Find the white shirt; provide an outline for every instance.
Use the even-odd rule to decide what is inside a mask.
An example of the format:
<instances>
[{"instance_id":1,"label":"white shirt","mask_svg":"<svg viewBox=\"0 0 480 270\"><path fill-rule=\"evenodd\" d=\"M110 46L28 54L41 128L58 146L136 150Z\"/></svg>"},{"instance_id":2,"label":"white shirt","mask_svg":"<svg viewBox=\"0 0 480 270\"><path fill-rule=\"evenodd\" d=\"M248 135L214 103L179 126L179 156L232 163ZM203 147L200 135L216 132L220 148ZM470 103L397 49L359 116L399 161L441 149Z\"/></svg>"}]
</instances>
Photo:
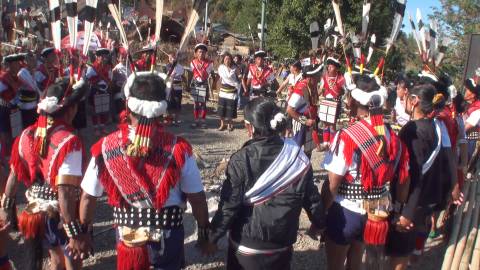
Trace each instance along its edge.
<instances>
[{"instance_id":1,"label":"white shirt","mask_svg":"<svg viewBox=\"0 0 480 270\"><path fill-rule=\"evenodd\" d=\"M58 173L58 175L67 175L81 177L82 175L82 152L80 151L75 151L70 153L65 157L64 161L60 167Z\"/></svg>"},{"instance_id":2,"label":"white shirt","mask_svg":"<svg viewBox=\"0 0 480 270\"><path fill-rule=\"evenodd\" d=\"M288 85L293 86L300 80L302 79L302 75L301 73L297 75L295 75L292 73L290 73L287 77Z\"/></svg>"},{"instance_id":3,"label":"white shirt","mask_svg":"<svg viewBox=\"0 0 480 270\"><path fill-rule=\"evenodd\" d=\"M394 110L395 108L396 116L396 120L398 124L398 125L403 126L410 120L410 116L405 112L405 108L400 99L400 98L397 97L396 100Z\"/></svg>"},{"instance_id":4,"label":"white shirt","mask_svg":"<svg viewBox=\"0 0 480 270\"><path fill-rule=\"evenodd\" d=\"M240 87L240 83L236 74L236 68L232 68L232 69L229 68L223 64L219 66L218 71L219 75L221 79L221 84L229 85L234 87L237 89L241 88Z\"/></svg>"},{"instance_id":5,"label":"white shirt","mask_svg":"<svg viewBox=\"0 0 480 270\"><path fill-rule=\"evenodd\" d=\"M288 100L288 106L292 107L293 108L299 113L303 113L307 109L306 102L303 96L300 95L296 93L292 93L289 99Z\"/></svg>"},{"instance_id":6,"label":"white shirt","mask_svg":"<svg viewBox=\"0 0 480 270\"><path fill-rule=\"evenodd\" d=\"M480 125L480 110L476 110L469 115L465 121L465 123L469 124L476 127Z\"/></svg>"}]
</instances>

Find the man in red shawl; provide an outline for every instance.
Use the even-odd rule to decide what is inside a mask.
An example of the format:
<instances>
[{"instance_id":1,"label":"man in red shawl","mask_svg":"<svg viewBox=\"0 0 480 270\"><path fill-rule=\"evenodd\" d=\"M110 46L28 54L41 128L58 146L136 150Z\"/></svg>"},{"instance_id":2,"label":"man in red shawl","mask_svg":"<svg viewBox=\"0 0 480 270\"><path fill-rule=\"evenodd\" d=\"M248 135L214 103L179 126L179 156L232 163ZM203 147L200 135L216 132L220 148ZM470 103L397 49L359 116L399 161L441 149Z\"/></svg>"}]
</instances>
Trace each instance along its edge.
<instances>
[{"instance_id":1,"label":"man in red shawl","mask_svg":"<svg viewBox=\"0 0 480 270\"><path fill-rule=\"evenodd\" d=\"M81 261L70 258L64 255L64 247L68 242L68 238L76 238L80 232L88 229L81 226L78 220L77 211L79 196L79 188L83 173L84 147L82 141L74 132L72 121L77 111L77 102L85 95L87 88L83 80L71 86L69 80L65 79L50 86L46 91L46 97L37 105L40 115L36 123L26 128L16 140L12 148L10 164L11 170L1 202L0 213L0 224L9 224L16 212L15 203L18 184L22 182L27 188L26 196L28 202L27 206L18 217L18 226L20 231L25 239L27 250L25 251L29 256L27 269L37 269L42 267L42 242L49 251L51 265L53 269L81 269Z\"/></svg>"},{"instance_id":2,"label":"man in red shawl","mask_svg":"<svg viewBox=\"0 0 480 270\"><path fill-rule=\"evenodd\" d=\"M198 223L198 240L207 244L208 228L208 214L206 200L200 175L190 144L183 138L165 131L161 125L161 116L167 112L166 91L165 83L158 73L146 72L137 72L128 78L124 90L127 103L127 113L125 121L118 130L100 139L92 148L92 158L89 164L82 183L83 194L80 204L80 221L82 226L90 227L93 221L95 200L106 192L109 204L113 207L113 217L117 236L117 269L130 269L147 270L152 268L159 269L182 269L184 260L184 239L183 214L186 208L186 199L191 204L193 215ZM85 234L81 237L73 240L68 248L77 256L81 257L89 252L90 234Z\"/></svg>"}]
</instances>

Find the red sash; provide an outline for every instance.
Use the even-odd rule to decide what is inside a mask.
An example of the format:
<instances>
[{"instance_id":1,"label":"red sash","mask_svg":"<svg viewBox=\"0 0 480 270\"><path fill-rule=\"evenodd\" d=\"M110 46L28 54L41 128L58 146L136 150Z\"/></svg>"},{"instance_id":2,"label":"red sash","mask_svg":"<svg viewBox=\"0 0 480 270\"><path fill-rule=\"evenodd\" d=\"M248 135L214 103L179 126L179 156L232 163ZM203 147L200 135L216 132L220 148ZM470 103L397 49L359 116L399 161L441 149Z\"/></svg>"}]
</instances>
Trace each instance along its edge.
<instances>
[{"instance_id":1,"label":"red sash","mask_svg":"<svg viewBox=\"0 0 480 270\"><path fill-rule=\"evenodd\" d=\"M333 96L336 99L340 97L343 93L343 87L345 84L345 80L343 76L344 75L339 74L333 79L325 74L322 79L323 81L323 89L324 87L323 96L325 97L329 94Z\"/></svg>"},{"instance_id":2,"label":"red sash","mask_svg":"<svg viewBox=\"0 0 480 270\"><path fill-rule=\"evenodd\" d=\"M267 67L266 66L261 69L263 70L258 70L257 66L254 64L249 65L249 70L252 76L251 84L254 86L264 86L268 83L267 80L269 76L274 72L271 68Z\"/></svg>"},{"instance_id":3,"label":"red sash","mask_svg":"<svg viewBox=\"0 0 480 270\"><path fill-rule=\"evenodd\" d=\"M34 137L36 129L36 124L25 129L19 137L15 141L12 149L17 149L17 151L12 151L11 166L18 180L24 182L27 187L34 183L37 180L42 180L55 187L58 171L68 154L75 151L84 151L83 145L79 137L73 133L73 128L63 123L59 123L49 128L47 136L48 144L47 152L45 158L41 158L39 154L34 151Z\"/></svg>"},{"instance_id":4,"label":"red sash","mask_svg":"<svg viewBox=\"0 0 480 270\"><path fill-rule=\"evenodd\" d=\"M106 191L109 203L113 206L122 207L129 205L139 208L152 208L161 209L169 196L170 189L174 187L180 179L183 166L187 157L192 155L192 149L188 142L182 138L166 132L160 131L160 128L157 129L157 135L152 137L152 150L147 158L133 158L125 156L125 150L129 141L125 139L128 134L128 127L124 124L119 130L103 138L92 147L92 156L96 158L100 180Z\"/></svg>"},{"instance_id":5,"label":"red sash","mask_svg":"<svg viewBox=\"0 0 480 270\"><path fill-rule=\"evenodd\" d=\"M382 141L373 126L364 120L362 120L341 131L339 139L343 141L344 145L344 154L346 165L351 166L353 156L357 153L361 154L359 163L361 176L361 181L362 185L367 192L374 187L382 187L387 181L392 181L396 171L398 169L399 180L402 182L408 177L408 154L406 146L402 143L395 133L389 128L390 141L386 147L386 153L382 156L377 153ZM346 177L347 181L354 181L351 177Z\"/></svg>"},{"instance_id":6,"label":"red sash","mask_svg":"<svg viewBox=\"0 0 480 270\"><path fill-rule=\"evenodd\" d=\"M38 68L37 70L42 73L45 77L45 79L40 83L40 87L42 91L43 91L53 84L58 76L58 69L54 67L53 66L50 70L46 68L47 67L43 64L41 64Z\"/></svg>"},{"instance_id":7,"label":"red sash","mask_svg":"<svg viewBox=\"0 0 480 270\"><path fill-rule=\"evenodd\" d=\"M288 101L293 93L302 96L306 103L306 110L302 113L310 119L315 119L317 114L317 108L315 105L311 105L316 103L312 101L312 97L310 97L310 100L306 100L304 93L304 91L308 91L308 80L306 79L302 79L298 81L297 81L295 85L293 87L292 93L289 94Z\"/></svg>"},{"instance_id":8,"label":"red sash","mask_svg":"<svg viewBox=\"0 0 480 270\"><path fill-rule=\"evenodd\" d=\"M147 71L147 62L146 58L143 57L141 58L135 62L135 65L139 71Z\"/></svg>"},{"instance_id":9,"label":"red sash","mask_svg":"<svg viewBox=\"0 0 480 270\"><path fill-rule=\"evenodd\" d=\"M111 82L109 75L110 70L111 70L109 66L96 61L92 66L92 67L95 71L96 75L91 77L89 80L89 81L92 85L96 85L99 82L103 80L104 81L108 84L110 84L110 80Z\"/></svg>"},{"instance_id":10,"label":"red sash","mask_svg":"<svg viewBox=\"0 0 480 270\"><path fill-rule=\"evenodd\" d=\"M454 117L454 113L452 111L449 106L445 106L444 109L437 114L437 118L443 121L444 122L448 132L452 147L452 148L456 147L459 130L458 124Z\"/></svg>"},{"instance_id":11,"label":"red sash","mask_svg":"<svg viewBox=\"0 0 480 270\"><path fill-rule=\"evenodd\" d=\"M203 82L207 81L208 79L209 74L208 74L207 70L211 63L207 60L203 60L203 61L197 59L193 59L195 60L192 60L193 71L193 75L194 79L198 80L199 79Z\"/></svg>"}]
</instances>

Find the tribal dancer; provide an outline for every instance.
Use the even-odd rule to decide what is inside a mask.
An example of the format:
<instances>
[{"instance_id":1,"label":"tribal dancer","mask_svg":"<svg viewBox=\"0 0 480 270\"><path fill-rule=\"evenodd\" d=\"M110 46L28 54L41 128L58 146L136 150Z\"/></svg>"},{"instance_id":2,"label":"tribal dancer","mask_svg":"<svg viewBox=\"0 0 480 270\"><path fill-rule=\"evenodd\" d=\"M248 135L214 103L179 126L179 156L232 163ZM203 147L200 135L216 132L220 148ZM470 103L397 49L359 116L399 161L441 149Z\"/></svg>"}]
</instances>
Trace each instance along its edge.
<instances>
[{"instance_id":1,"label":"tribal dancer","mask_svg":"<svg viewBox=\"0 0 480 270\"><path fill-rule=\"evenodd\" d=\"M182 269L184 259L184 237L183 216L186 206L185 197L189 202L198 225L198 240L201 244L207 240L208 214L206 200L201 178L190 144L184 139L167 132L160 125L160 118L167 110L165 83L157 72L137 72L130 75L124 89L127 100L127 118L120 126L118 130L102 138L92 148L92 158L88 166L82 185L83 193L80 204L80 221L83 227L90 227L93 221L95 202L105 191L108 197L108 203L112 205L117 238L117 270L147 270L152 268L159 269ZM71 249L78 257L89 252L90 235L85 234L72 241Z\"/></svg>"},{"instance_id":2,"label":"tribal dancer","mask_svg":"<svg viewBox=\"0 0 480 270\"><path fill-rule=\"evenodd\" d=\"M314 184L312 168L309 160L300 147L292 139L283 139L279 135L285 129L287 122L286 117L274 103L268 99L261 97L249 102L245 108L245 123L248 134L251 138L237 153L233 154L228 165L226 173L227 177L223 185L218 209L212 220L210 238L212 248L229 231L229 243L226 269L232 270L243 269L259 270L264 269L289 269L293 251L292 245L296 242L299 226L299 216L303 208L316 229L324 229L324 210L318 190Z\"/></svg>"},{"instance_id":3,"label":"tribal dancer","mask_svg":"<svg viewBox=\"0 0 480 270\"><path fill-rule=\"evenodd\" d=\"M384 124L382 107L386 99L387 94L386 89L375 80L366 75L354 75L354 81L347 86L350 90L346 101L352 115L360 120L347 128L339 131L334 139L330 151L325 155L324 167L328 172L329 180L323 195L324 201L328 210L326 235L327 239L326 246L328 269L361 269L364 245L380 246L385 244L388 231L388 218L390 203L390 194L388 186L393 187L397 186L401 189L406 189L408 181L408 155L406 148L390 127Z\"/></svg>"},{"instance_id":4,"label":"tribal dancer","mask_svg":"<svg viewBox=\"0 0 480 270\"><path fill-rule=\"evenodd\" d=\"M16 96L21 83L19 80L17 75L22 66L22 62L24 61L24 55L18 54L14 54L4 57L3 59L5 66L5 70L0 72L0 142L6 149L10 149L11 139L11 133L10 118L11 108L14 104L13 103Z\"/></svg>"},{"instance_id":5,"label":"tribal dancer","mask_svg":"<svg viewBox=\"0 0 480 270\"><path fill-rule=\"evenodd\" d=\"M60 62L58 55L55 51L55 48L46 48L41 51L41 58L43 62L38 67L35 73L35 78L36 82L42 93L51 85L55 82L58 77L59 73L58 69Z\"/></svg>"},{"instance_id":6,"label":"tribal dancer","mask_svg":"<svg viewBox=\"0 0 480 270\"><path fill-rule=\"evenodd\" d=\"M223 60L221 65L219 66L218 71L219 75L221 79L221 86L219 94L218 109L218 114L220 118L220 126L217 130L222 131L228 128L228 131L233 131L233 121L237 116L237 93L241 86L241 84L238 77L240 72L234 64L232 56L228 53L224 53L222 57Z\"/></svg>"},{"instance_id":7,"label":"tribal dancer","mask_svg":"<svg viewBox=\"0 0 480 270\"><path fill-rule=\"evenodd\" d=\"M474 152L477 144L480 139L480 85L476 84L473 79L469 79L464 82L465 90L465 100L469 105L467 110L465 114L465 130L467 134L468 148L468 152L469 160L471 159Z\"/></svg>"},{"instance_id":8,"label":"tribal dancer","mask_svg":"<svg viewBox=\"0 0 480 270\"><path fill-rule=\"evenodd\" d=\"M318 94L315 82L317 81L314 77L319 77L320 71L324 67L320 65L316 66L310 65L304 67L303 70L301 79L297 81L293 88L293 91L288 98L288 103L286 111L292 119L293 140L301 147L303 146L306 154L310 157L314 147L320 145L316 124L317 126L317 110ZM298 64L294 64L296 67Z\"/></svg>"},{"instance_id":9,"label":"tribal dancer","mask_svg":"<svg viewBox=\"0 0 480 270\"><path fill-rule=\"evenodd\" d=\"M290 66L290 73L287 77L282 83L277 91L277 95L280 95L282 91L286 88L288 89L287 93L287 97L291 97L290 96L293 92L294 87L298 81L302 80L302 66L300 61L297 61Z\"/></svg>"},{"instance_id":10,"label":"tribal dancer","mask_svg":"<svg viewBox=\"0 0 480 270\"><path fill-rule=\"evenodd\" d=\"M88 81L90 85L91 90L90 95L90 104L94 106L94 111L92 114L92 120L94 131L96 136L105 133L105 126L108 121L108 109L106 112L104 106L97 106L95 101L98 97L98 95L103 95L108 94L111 85L112 75L112 67L111 63L110 50L103 48L101 48L96 50L96 57L95 61L92 66L89 66L86 72L85 76Z\"/></svg>"},{"instance_id":11,"label":"tribal dancer","mask_svg":"<svg viewBox=\"0 0 480 270\"><path fill-rule=\"evenodd\" d=\"M19 89L18 98L19 98L19 102L18 106L20 109L22 117L23 127L25 128L35 123L38 116L37 109L37 104L39 100L40 96L39 97L40 90L37 85L34 79L35 72L37 67L37 62L35 56L30 52L25 55L25 66L17 73L18 77L22 83L22 85Z\"/></svg>"},{"instance_id":12,"label":"tribal dancer","mask_svg":"<svg viewBox=\"0 0 480 270\"><path fill-rule=\"evenodd\" d=\"M15 142L12 151L12 157L10 161L11 170L1 203L0 216L4 216L0 223L6 224L13 219L12 215L16 213L15 200L19 182L23 182L28 188L26 193L28 205L18 218L18 226L29 248L25 254L30 255L27 269L41 269L42 261L42 240L49 252L51 269L80 269L81 261L64 256L64 246L68 243L68 238L75 238L81 229L78 221L77 212L80 185L83 170L84 150L82 142L73 132L72 121L76 113L77 103L85 94L87 89L83 80L72 86L67 79L50 86L46 91L46 96L38 105L40 116L35 124L25 129Z\"/></svg>"},{"instance_id":13,"label":"tribal dancer","mask_svg":"<svg viewBox=\"0 0 480 270\"><path fill-rule=\"evenodd\" d=\"M247 79L244 88L246 92L249 89L250 99L255 98L260 96L264 96L275 97L277 91L270 91L269 88L278 88L278 84L276 80L274 71L265 63L266 52L260 50L254 53L254 63L249 65Z\"/></svg>"},{"instance_id":14,"label":"tribal dancer","mask_svg":"<svg viewBox=\"0 0 480 270\"><path fill-rule=\"evenodd\" d=\"M386 247L387 254L391 256L391 263L392 269L406 269L409 257L415 249L418 235L427 235L430 229L429 218L433 212L439 209L444 209L457 179L455 156L452 151L450 139L444 121L432 117L435 107L444 100L443 96L438 94L432 84L419 84L409 91L406 101L406 112L411 115L411 120L400 131L399 136L406 145L410 156L409 167L410 184L407 201L400 200L393 194L394 206L393 220L394 228L390 229ZM453 197L454 201L459 199Z\"/></svg>"},{"instance_id":15,"label":"tribal dancer","mask_svg":"<svg viewBox=\"0 0 480 270\"><path fill-rule=\"evenodd\" d=\"M116 55L117 59L117 63L112 71L112 87L111 91L113 95L112 99L114 104L114 118L117 122L119 114L125 109L125 99L122 89L127 79L127 70L126 63L127 55L126 50L122 47L120 47Z\"/></svg>"},{"instance_id":16,"label":"tribal dancer","mask_svg":"<svg viewBox=\"0 0 480 270\"><path fill-rule=\"evenodd\" d=\"M175 64L176 59L173 55L169 55L169 62L166 66L171 78L172 78L172 83L169 100L169 112L172 116L173 124L180 124L179 116L181 112L182 106L182 96L185 79L184 72L185 72L183 66L179 64Z\"/></svg>"},{"instance_id":17,"label":"tribal dancer","mask_svg":"<svg viewBox=\"0 0 480 270\"><path fill-rule=\"evenodd\" d=\"M339 60L333 57L328 57L326 61L327 69L320 82L320 89L322 96L326 99L335 101L339 103L341 98L344 93L345 83L345 79L338 69L341 67ZM325 123L325 126L323 130L323 141L322 145L324 149L328 147L336 131L336 124Z\"/></svg>"},{"instance_id":18,"label":"tribal dancer","mask_svg":"<svg viewBox=\"0 0 480 270\"><path fill-rule=\"evenodd\" d=\"M206 58L206 54L208 50L207 46L202 43L195 45L195 59L193 59L190 65L193 75L191 86L191 92L194 103L194 118L195 122L191 125L193 129L199 126L199 121L201 121L201 128L207 128L205 121L207 112L206 101L208 100L209 90L209 85L208 81L213 71L213 64L210 60Z\"/></svg>"}]
</instances>

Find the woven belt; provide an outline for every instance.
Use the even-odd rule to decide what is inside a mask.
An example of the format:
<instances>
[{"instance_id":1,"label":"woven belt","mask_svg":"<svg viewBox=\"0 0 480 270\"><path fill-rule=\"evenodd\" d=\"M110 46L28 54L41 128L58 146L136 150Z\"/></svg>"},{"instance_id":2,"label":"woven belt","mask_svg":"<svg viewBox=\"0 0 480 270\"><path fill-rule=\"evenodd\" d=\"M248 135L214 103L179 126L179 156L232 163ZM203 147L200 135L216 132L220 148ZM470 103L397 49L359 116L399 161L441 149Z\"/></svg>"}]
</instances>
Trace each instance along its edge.
<instances>
[{"instance_id":1,"label":"woven belt","mask_svg":"<svg viewBox=\"0 0 480 270\"><path fill-rule=\"evenodd\" d=\"M177 206L173 206L171 207L166 207L159 210L149 208L145 209L137 208L120 208L114 207L113 211L114 223L120 226L127 226L131 228L147 226L145 227L159 227L163 229L172 229L181 227L183 224L183 209Z\"/></svg>"},{"instance_id":2,"label":"woven belt","mask_svg":"<svg viewBox=\"0 0 480 270\"><path fill-rule=\"evenodd\" d=\"M368 192L365 191L362 185L356 184L351 184L343 182L340 186L338 190L338 194L342 196L346 199L353 200L374 199L378 199L384 196L388 191L386 187L387 186L379 187L374 187Z\"/></svg>"},{"instance_id":3,"label":"woven belt","mask_svg":"<svg viewBox=\"0 0 480 270\"><path fill-rule=\"evenodd\" d=\"M58 192L51 188L50 186L46 184L42 185L38 184L33 184L30 188L31 193L30 193L33 198L43 199L44 200L58 200Z\"/></svg>"},{"instance_id":4,"label":"woven belt","mask_svg":"<svg viewBox=\"0 0 480 270\"><path fill-rule=\"evenodd\" d=\"M473 140L479 140L480 138L480 132L476 131L473 131L466 134L466 139Z\"/></svg>"}]
</instances>

